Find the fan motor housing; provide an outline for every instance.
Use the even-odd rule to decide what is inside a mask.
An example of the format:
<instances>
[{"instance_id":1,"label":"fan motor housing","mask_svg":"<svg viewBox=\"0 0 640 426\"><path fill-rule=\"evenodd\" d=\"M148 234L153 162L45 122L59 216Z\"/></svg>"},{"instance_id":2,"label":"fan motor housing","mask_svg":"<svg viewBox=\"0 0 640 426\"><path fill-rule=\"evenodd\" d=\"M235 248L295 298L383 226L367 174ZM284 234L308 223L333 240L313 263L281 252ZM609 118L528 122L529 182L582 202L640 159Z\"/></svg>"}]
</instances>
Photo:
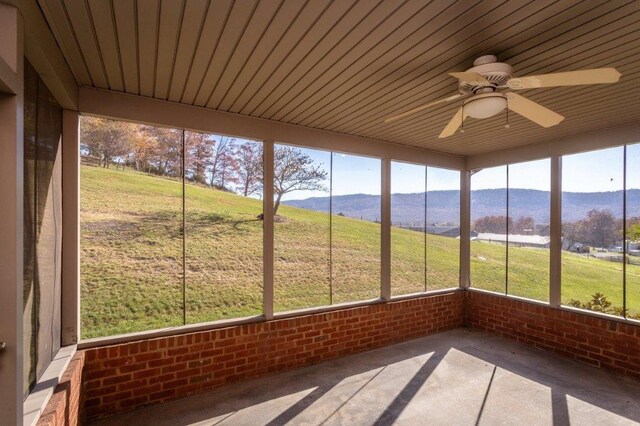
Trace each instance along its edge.
<instances>
[{"instance_id":1,"label":"fan motor housing","mask_svg":"<svg viewBox=\"0 0 640 426\"><path fill-rule=\"evenodd\" d=\"M491 86L482 85L462 81L458 84L460 93L465 94L486 93L495 92L499 86L504 86L512 76L512 68L509 64L498 62L495 56L491 55L487 55L479 58L474 61L474 66L466 71L469 72L478 73L487 79L491 84Z\"/></svg>"}]
</instances>

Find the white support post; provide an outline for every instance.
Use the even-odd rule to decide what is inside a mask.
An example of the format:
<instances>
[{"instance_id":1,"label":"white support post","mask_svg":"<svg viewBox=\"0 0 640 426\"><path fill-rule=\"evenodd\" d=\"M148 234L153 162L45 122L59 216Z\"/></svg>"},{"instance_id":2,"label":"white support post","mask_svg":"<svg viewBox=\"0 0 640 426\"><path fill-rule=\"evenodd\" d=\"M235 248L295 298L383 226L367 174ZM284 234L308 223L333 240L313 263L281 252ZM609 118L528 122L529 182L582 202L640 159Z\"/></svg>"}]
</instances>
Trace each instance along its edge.
<instances>
[{"instance_id":1,"label":"white support post","mask_svg":"<svg viewBox=\"0 0 640 426\"><path fill-rule=\"evenodd\" d=\"M554 155L551 159L551 188L550 211L550 267L549 300L550 305L554 307L561 307L561 267L562 245L562 231L561 227L562 219L561 201L562 197L562 158Z\"/></svg>"},{"instance_id":2,"label":"white support post","mask_svg":"<svg viewBox=\"0 0 640 426\"><path fill-rule=\"evenodd\" d=\"M263 168L263 228L263 312L266 320L273 319L274 309L274 282L273 278L274 266L274 214L273 210L274 196L274 175L273 171L274 163L274 141L264 141Z\"/></svg>"},{"instance_id":3,"label":"white support post","mask_svg":"<svg viewBox=\"0 0 640 426\"><path fill-rule=\"evenodd\" d=\"M470 218L471 171L462 171L460 174L460 245L459 278L459 288L466 289L470 287Z\"/></svg>"},{"instance_id":4,"label":"white support post","mask_svg":"<svg viewBox=\"0 0 640 426\"><path fill-rule=\"evenodd\" d=\"M62 307L61 311L62 323L61 342L62 346L77 344L80 336L80 318L79 314L80 306L80 205L80 159L79 114L75 111L63 110L62 169L62 209L63 213L62 218Z\"/></svg>"},{"instance_id":5,"label":"white support post","mask_svg":"<svg viewBox=\"0 0 640 426\"><path fill-rule=\"evenodd\" d=\"M4 75L13 74L13 90L9 93L0 92L0 218L0 264L2 268L0 275L0 387L2 395L0 399L1 423L12 424L22 424L23 414L24 381L23 374L23 261L23 158L24 141L23 104L24 100L23 81L23 38L22 18L15 7L0 3L0 62L8 66ZM2 84L0 87L8 87L10 84Z\"/></svg>"},{"instance_id":6,"label":"white support post","mask_svg":"<svg viewBox=\"0 0 640 426\"><path fill-rule=\"evenodd\" d=\"M391 160L388 158L383 158L381 172L381 264L381 298L387 301L391 299Z\"/></svg>"}]
</instances>

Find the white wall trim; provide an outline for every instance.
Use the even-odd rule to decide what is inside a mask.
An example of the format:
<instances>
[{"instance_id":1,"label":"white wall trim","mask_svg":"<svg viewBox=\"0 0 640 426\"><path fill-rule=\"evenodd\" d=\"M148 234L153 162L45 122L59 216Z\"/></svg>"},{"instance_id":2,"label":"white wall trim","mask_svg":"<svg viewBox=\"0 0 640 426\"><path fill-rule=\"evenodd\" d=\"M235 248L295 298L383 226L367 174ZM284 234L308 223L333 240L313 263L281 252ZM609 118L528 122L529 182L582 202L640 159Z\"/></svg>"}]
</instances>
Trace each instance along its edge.
<instances>
[{"instance_id":1,"label":"white wall trim","mask_svg":"<svg viewBox=\"0 0 640 426\"><path fill-rule=\"evenodd\" d=\"M337 133L220 111L134 95L86 87L81 87L79 93L79 108L81 113L109 118L126 120L143 123L259 140L270 140L274 142L380 158L388 158L457 170L464 170L464 157L396 144L384 141Z\"/></svg>"},{"instance_id":2,"label":"white wall trim","mask_svg":"<svg viewBox=\"0 0 640 426\"><path fill-rule=\"evenodd\" d=\"M80 333L80 320L79 315L80 305L80 189L79 115L75 111L63 110L62 155L62 256L61 339L62 346L75 344L78 342Z\"/></svg>"},{"instance_id":3,"label":"white wall trim","mask_svg":"<svg viewBox=\"0 0 640 426\"><path fill-rule=\"evenodd\" d=\"M76 351L76 345L71 345L60 348L24 402L23 426L27 426L36 425L38 420L54 392Z\"/></svg>"}]
</instances>

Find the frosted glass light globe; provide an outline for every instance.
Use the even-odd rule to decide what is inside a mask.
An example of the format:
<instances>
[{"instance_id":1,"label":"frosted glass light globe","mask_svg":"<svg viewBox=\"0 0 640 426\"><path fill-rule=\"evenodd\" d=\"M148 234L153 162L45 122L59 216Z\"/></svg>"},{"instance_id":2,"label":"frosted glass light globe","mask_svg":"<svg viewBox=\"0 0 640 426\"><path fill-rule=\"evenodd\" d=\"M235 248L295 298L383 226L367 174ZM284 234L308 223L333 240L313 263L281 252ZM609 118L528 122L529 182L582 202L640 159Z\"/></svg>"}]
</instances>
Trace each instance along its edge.
<instances>
[{"instance_id":1,"label":"frosted glass light globe","mask_svg":"<svg viewBox=\"0 0 640 426\"><path fill-rule=\"evenodd\" d=\"M478 119L488 118L494 116L504 110L507 106L507 100L503 95L491 94L486 96L480 95L468 101L464 104L464 115Z\"/></svg>"}]
</instances>

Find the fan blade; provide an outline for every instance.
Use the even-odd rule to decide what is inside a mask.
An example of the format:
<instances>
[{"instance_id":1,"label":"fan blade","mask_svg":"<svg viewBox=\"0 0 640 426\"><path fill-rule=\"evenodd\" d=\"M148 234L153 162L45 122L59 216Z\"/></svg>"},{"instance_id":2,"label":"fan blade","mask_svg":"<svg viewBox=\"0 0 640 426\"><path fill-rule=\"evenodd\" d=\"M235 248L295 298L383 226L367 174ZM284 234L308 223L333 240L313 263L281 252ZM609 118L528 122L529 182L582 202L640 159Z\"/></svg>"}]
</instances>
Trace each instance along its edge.
<instances>
[{"instance_id":1,"label":"fan blade","mask_svg":"<svg viewBox=\"0 0 640 426\"><path fill-rule=\"evenodd\" d=\"M435 101L415 108L398 115L385 119L384 123L392 122L416 113L435 105L442 103L448 102L464 97L469 96L467 95L458 94L452 96Z\"/></svg>"},{"instance_id":2,"label":"fan blade","mask_svg":"<svg viewBox=\"0 0 640 426\"><path fill-rule=\"evenodd\" d=\"M538 124L543 127L550 127L558 124L565 119L563 116L545 107L522 96L516 93L507 93L506 95L508 99L507 105L510 110Z\"/></svg>"},{"instance_id":3,"label":"fan blade","mask_svg":"<svg viewBox=\"0 0 640 426\"><path fill-rule=\"evenodd\" d=\"M514 90L549 87L596 84L605 83L614 83L618 81L621 75L615 68L600 68L595 69L565 72L521 77L517 78L513 78L507 81L507 86Z\"/></svg>"},{"instance_id":4,"label":"fan blade","mask_svg":"<svg viewBox=\"0 0 640 426\"><path fill-rule=\"evenodd\" d=\"M481 75L477 73L471 72L452 72L454 73L449 73L449 75L461 81L474 84L481 85L492 85L486 78Z\"/></svg>"},{"instance_id":5,"label":"fan blade","mask_svg":"<svg viewBox=\"0 0 640 426\"><path fill-rule=\"evenodd\" d=\"M439 136L439 138L443 138L448 137L454 134L461 125L465 117L463 117L463 108L458 109L458 110Z\"/></svg>"}]
</instances>

